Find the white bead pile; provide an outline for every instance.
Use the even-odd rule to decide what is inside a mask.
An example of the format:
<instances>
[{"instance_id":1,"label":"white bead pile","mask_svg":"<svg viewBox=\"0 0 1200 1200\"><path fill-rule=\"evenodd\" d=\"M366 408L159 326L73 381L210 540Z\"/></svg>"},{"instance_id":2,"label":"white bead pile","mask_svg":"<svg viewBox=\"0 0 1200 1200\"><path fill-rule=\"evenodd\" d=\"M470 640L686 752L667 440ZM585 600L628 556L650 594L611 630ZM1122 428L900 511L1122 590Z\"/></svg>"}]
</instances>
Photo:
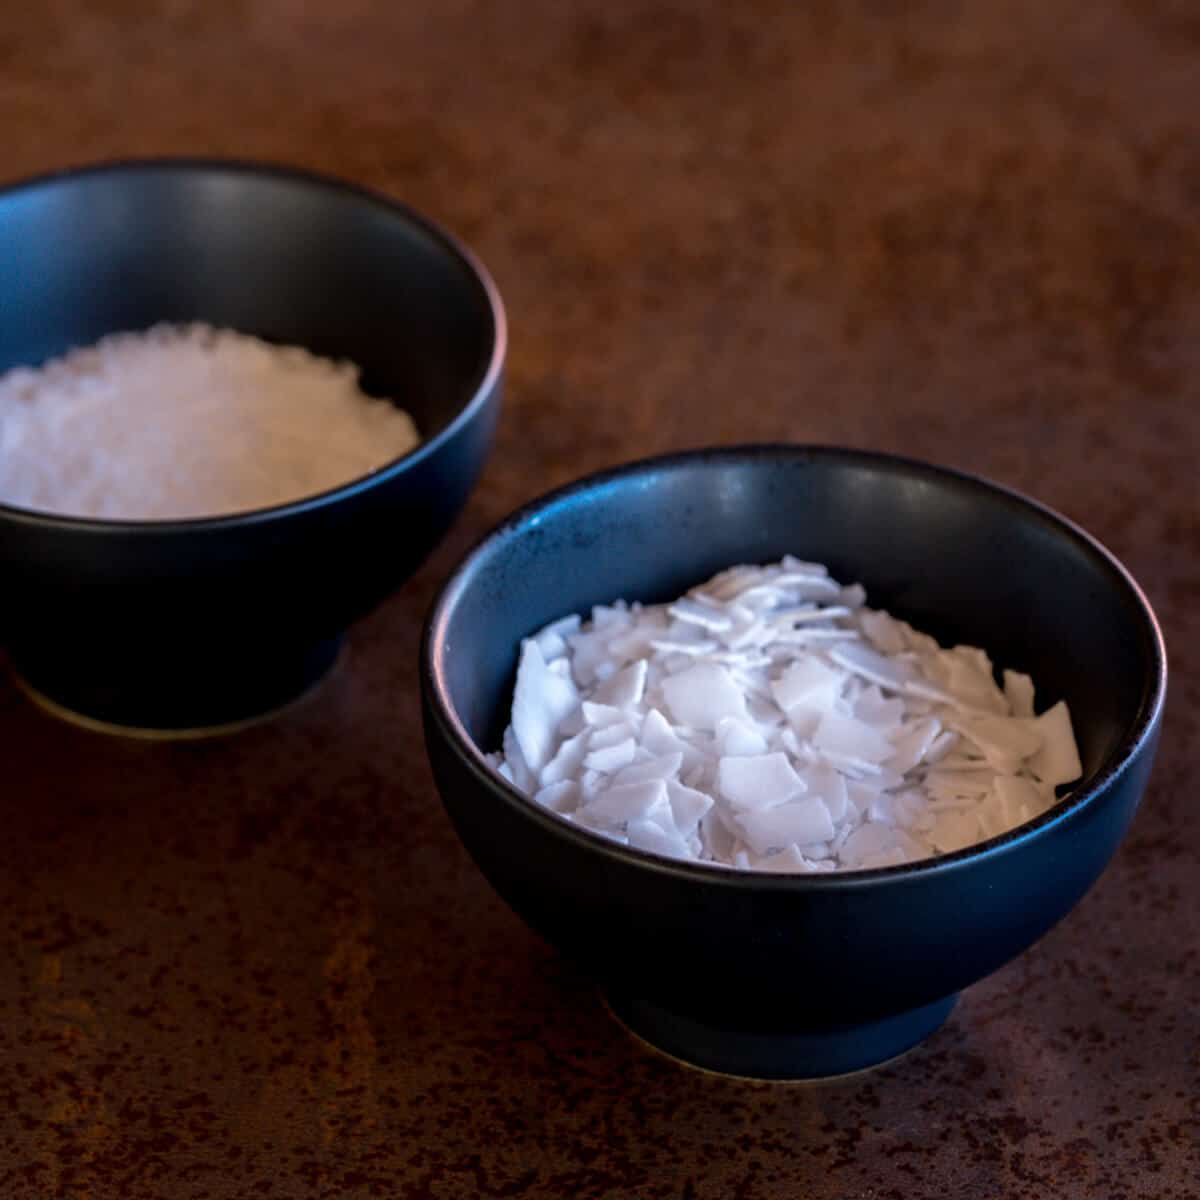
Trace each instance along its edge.
<instances>
[{"instance_id":1,"label":"white bead pile","mask_svg":"<svg viewBox=\"0 0 1200 1200\"><path fill-rule=\"evenodd\" d=\"M287 503L331 489L379 470L419 444L412 418L391 403L362 393L357 366L316 356L301 347L276 345L232 331L195 323L115 334L35 368L18 367L0 375L0 503L59 514L116 519L161 520L222 515Z\"/></svg>"},{"instance_id":2,"label":"white bead pile","mask_svg":"<svg viewBox=\"0 0 1200 1200\"><path fill-rule=\"evenodd\" d=\"M1081 768L1068 709L1062 701L1035 717L1033 682L1024 674L1006 670L1000 687L986 652L962 645L949 649L884 612L868 608L861 585L841 586L822 566L787 557L772 566L734 566L669 605L616 604L594 608L589 622L566 616L522 643L510 725L492 765L511 783L562 818L632 847L671 857L772 872L820 872L890 866L958 850L1021 825L1056 803L1056 786L1079 779Z\"/></svg>"}]
</instances>

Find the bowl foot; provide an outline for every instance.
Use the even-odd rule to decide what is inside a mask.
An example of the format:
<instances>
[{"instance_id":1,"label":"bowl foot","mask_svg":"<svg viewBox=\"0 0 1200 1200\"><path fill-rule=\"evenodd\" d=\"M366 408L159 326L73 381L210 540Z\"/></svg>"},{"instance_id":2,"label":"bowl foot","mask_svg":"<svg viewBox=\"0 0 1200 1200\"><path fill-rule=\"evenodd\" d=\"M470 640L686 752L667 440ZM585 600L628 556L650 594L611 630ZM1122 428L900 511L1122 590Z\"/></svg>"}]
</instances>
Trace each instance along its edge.
<instances>
[{"instance_id":1,"label":"bowl foot","mask_svg":"<svg viewBox=\"0 0 1200 1200\"><path fill-rule=\"evenodd\" d=\"M333 670L343 641L340 636L298 653L255 659L245 656L203 664L148 669L127 663L93 671L76 660L64 663L48 657L10 652L11 668L17 683L33 702L55 717L91 730L122 736L155 739L189 739L227 734L270 719L312 691Z\"/></svg>"},{"instance_id":2,"label":"bowl foot","mask_svg":"<svg viewBox=\"0 0 1200 1200\"><path fill-rule=\"evenodd\" d=\"M767 1034L715 1028L641 1000L615 994L604 995L612 1014L639 1039L690 1066L721 1074L746 1078L797 1081L827 1079L882 1065L908 1051L937 1030L947 1018L957 999L957 994L924 1006L869 1023L814 1031Z\"/></svg>"}]
</instances>

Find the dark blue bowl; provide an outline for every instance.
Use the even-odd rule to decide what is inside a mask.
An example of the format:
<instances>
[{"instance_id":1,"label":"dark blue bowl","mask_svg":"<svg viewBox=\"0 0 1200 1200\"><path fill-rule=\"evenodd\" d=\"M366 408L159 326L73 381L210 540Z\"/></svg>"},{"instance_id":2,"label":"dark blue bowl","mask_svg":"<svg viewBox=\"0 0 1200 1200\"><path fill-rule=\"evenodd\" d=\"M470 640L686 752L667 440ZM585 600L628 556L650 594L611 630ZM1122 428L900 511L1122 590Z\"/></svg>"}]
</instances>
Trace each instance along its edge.
<instances>
[{"instance_id":1,"label":"dark blue bowl","mask_svg":"<svg viewBox=\"0 0 1200 1200\"><path fill-rule=\"evenodd\" d=\"M116 331L144 328L157 322L206 322L359 364L366 390L394 398L411 413L424 440L416 450L369 477L288 505L214 519L145 522L71 519L0 506L0 638L19 674L36 690L67 709L118 725L175 729L227 723L271 709L305 688L331 663L344 630L404 580L445 533L476 480L488 450L498 412L506 341L503 304L481 264L446 233L409 209L363 189L299 171L245 164L169 160L104 166L37 179L0 191L0 367L37 363Z\"/></svg>"},{"instance_id":2,"label":"dark blue bowl","mask_svg":"<svg viewBox=\"0 0 1200 1200\"><path fill-rule=\"evenodd\" d=\"M823 1077L877 1064L918 1042L944 1021L959 991L1025 950L1070 910L1104 869L1134 815L1153 760L1167 681L1165 651L1151 608L1131 577L1101 545L1055 513L998 486L926 464L850 450L780 446L719 450L651 460L585 480L530 504L490 534L455 571L432 609L423 641L421 669L427 744L438 786L462 841L495 888L531 926L595 977L617 1015L644 1038L681 1058L716 1070L761 1077ZM497 748L507 717L519 640L556 617L621 597L661 603L731 563L775 561L787 552L826 563L839 578L864 582L873 601L947 641L985 646L999 663L1032 673L1042 698L1070 702L1086 776L1069 797L1034 823L965 851L914 865L844 874L788 877L682 863L617 845L536 806L489 768L483 752Z\"/></svg>"}]
</instances>

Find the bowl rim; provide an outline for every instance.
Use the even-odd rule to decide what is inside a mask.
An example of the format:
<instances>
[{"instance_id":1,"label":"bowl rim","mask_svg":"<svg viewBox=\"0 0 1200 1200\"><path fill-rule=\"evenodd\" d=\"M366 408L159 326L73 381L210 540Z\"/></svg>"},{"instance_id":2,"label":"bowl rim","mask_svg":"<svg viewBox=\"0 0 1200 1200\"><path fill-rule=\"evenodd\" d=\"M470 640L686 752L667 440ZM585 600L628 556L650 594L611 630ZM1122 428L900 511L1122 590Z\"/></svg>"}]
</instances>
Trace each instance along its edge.
<instances>
[{"instance_id":1,"label":"bowl rim","mask_svg":"<svg viewBox=\"0 0 1200 1200\"><path fill-rule=\"evenodd\" d=\"M478 415L495 392L506 363L509 334L507 316L499 288L483 262L465 243L438 222L378 189L300 165L238 157L165 155L114 159L63 167L0 185L0 203L20 194L97 177L140 173L197 176L228 174L278 180L301 187L340 193L419 229L450 258L458 260L481 291L491 316L493 331L488 361L465 404L441 431L371 473L293 501L217 515L182 518L105 518L57 513L0 502L0 518L29 525L84 532L159 534L190 531L205 531L269 523L328 506L371 489L432 457Z\"/></svg>"},{"instance_id":2,"label":"bowl rim","mask_svg":"<svg viewBox=\"0 0 1200 1200\"><path fill-rule=\"evenodd\" d=\"M886 885L919 876L926 878L962 870L982 861L1010 853L1082 811L1125 772L1157 733L1166 696L1168 668L1164 636L1147 597L1129 571L1106 546L1069 518L1013 488L966 471L903 455L829 444L749 443L685 450L637 459L592 473L535 497L503 518L477 541L453 570L435 596L422 630L419 670L426 711L437 723L460 759L487 791L548 831L627 866L697 883L782 890L835 890ZM602 493L605 487L700 463L726 464L771 459L830 460L941 479L985 494L1048 524L1101 560L1118 582L1128 589L1140 609L1152 652L1152 668L1133 721L1098 769L1075 789L1034 820L954 852L894 866L815 873L774 873L669 857L624 845L560 818L501 777L466 730L452 704L442 665L449 619L478 564L512 535L540 523L548 511L585 493Z\"/></svg>"}]
</instances>

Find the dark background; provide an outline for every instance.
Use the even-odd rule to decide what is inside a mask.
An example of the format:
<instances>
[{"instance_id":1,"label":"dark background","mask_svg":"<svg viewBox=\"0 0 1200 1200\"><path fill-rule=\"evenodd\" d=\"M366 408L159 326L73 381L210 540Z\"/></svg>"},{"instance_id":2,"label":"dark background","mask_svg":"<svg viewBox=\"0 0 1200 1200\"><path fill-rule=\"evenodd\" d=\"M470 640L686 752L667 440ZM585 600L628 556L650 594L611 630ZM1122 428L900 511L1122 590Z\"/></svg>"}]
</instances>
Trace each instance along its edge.
<instances>
[{"instance_id":1,"label":"dark background","mask_svg":"<svg viewBox=\"0 0 1200 1200\"><path fill-rule=\"evenodd\" d=\"M482 253L508 301L512 330L508 405L492 460L464 518L419 575L354 633L348 655L317 697L276 723L219 743L152 745L106 740L51 722L0 682L0 1193L8 1197L588 1197L623 1198L1196 1197L1200 1190L1200 904L1197 723L1200 716L1200 14L1190 0L1004 3L497 1L59 0L0 12L0 179L111 156L213 152L307 164L382 188L441 219ZM765 1086L694 1074L650 1053L620 1032L584 981L502 908L460 850L435 795L422 749L415 680L418 626L439 581L478 533L520 501L589 470L659 450L754 439L834 441L934 458L1026 490L1086 525L1130 565L1163 618L1174 672L1159 766L1134 830L1103 881L1056 932L965 997L947 1027L905 1060L861 1078L815 1087Z\"/></svg>"}]
</instances>

